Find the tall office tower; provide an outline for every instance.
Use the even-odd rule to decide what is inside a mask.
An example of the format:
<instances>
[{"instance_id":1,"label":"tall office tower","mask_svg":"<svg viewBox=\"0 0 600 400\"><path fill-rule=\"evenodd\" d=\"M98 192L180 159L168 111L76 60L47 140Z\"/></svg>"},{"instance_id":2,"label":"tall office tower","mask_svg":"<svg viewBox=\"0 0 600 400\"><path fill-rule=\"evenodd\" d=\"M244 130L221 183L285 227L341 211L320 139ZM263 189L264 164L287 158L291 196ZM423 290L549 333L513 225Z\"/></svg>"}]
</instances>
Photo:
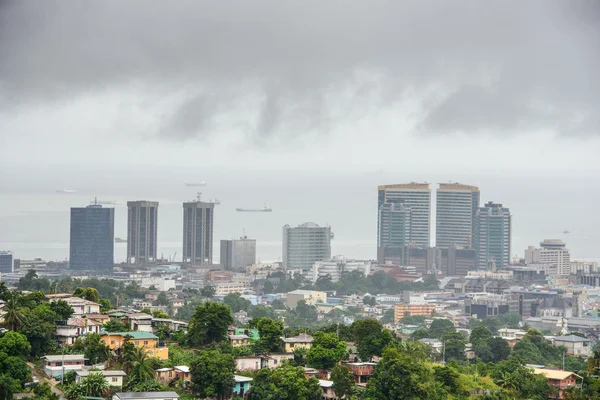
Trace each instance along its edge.
<instances>
[{"instance_id":1,"label":"tall office tower","mask_svg":"<svg viewBox=\"0 0 600 400\"><path fill-rule=\"evenodd\" d=\"M283 226L283 267L285 270L290 269L301 269L303 274L308 276L311 273L313 265L316 261L323 261L331 259L331 239L333 235L329 226L325 227L321 227L314 223L308 222L293 228L288 225Z\"/></svg>"},{"instance_id":2,"label":"tall office tower","mask_svg":"<svg viewBox=\"0 0 600 400\"><path fill-rule=\"evenodd\" d=\"M100 205L94 204L83 208L71 208L70 239L70 268L80 270L103 271L112 270L114 262L114 208L104 208Z\"/></svg>"},{"instance_id":3,"label":"tall office tower","mask_svg":"<svg viewBox=\"0 0 600 400\"><path fill-rule=\"evenodd\" d=\"M402 203L385 203L380 206L379 212L378 225L379 229L378 236L378 253L380 248L397 247L402 247L410 242L411 224L411 209Z\"/></svg>"},{"instance_id":4,"label":"tall office tower","mask_svg":"<svg viewBox=\"0 0 600 400\"><path fill-rule=\"evenodd\" d=\"M453 244L466 249L472 248L472 240L475 215L479 207L480 197L480 192L478 187L456 183L440 184L437 190L436 209L436 247L441 248L447 248Z\"/></svg>"},{"instance_id":5,"label":"tall office tower","mask_svg":"<svg viewBox=\"0 0 600 400\"><path fill-rule=\"evenodd\" d=\"M496 204L492 202L488 202L482 207L478 209L475 219L475 224L473 246L476 252L477 261L475 266L479 269L488 269L488 265L494 265L494 268L503 268L509 265L510 261L511 247L511 217L510 210L500 204Z\"/></svg>"},{"instance_id":6,"label":"tall office tower","mask_svg":"<svg viewBox=\"0 0 600 400\"><path fill-rule=\"evenodd\" d=\"M430 246L430 226L431 194L430 185L427 183L413 183L407 184L384 185L378 187L378 223L379 221L379 211L384 203L402 203L411 210L410 235L409 241L419 246L426 247ZM378 226L378 236L380 231L379 224ZM381 243L379 236L378 237L378 243Z\"/></svg>"},{"instance_id":7,"label":"tall office tower","mask_svg":"<svg viewBox=\"0 0 600 400\"><path fill-rule=\"evenodd\" d=\"M203 202L199 200L183 203L184 214L183 219L183 262L191 264L212 264L213 244L213 231L214 209L215 202Z\"/></svg>"},{"instance_id":8,"label":"tall office tower","mask_svg":"<svg viewBox=\"0 0 600 400\"><path fill-rule=\"evenodd\" d=\"M0 274L3 273L13 273L14 271L13 257L13 253L9 251L0 251Z\"/></svg>"},{"instance_id":9,"label":"tall office tower","mask_svg":"<svg viewBox=\"0 0 600 400\"><path fill-rule=\"evenodd\" d=\"M239 239L225 240L220 240L220 265L226 270L245 272L246 266L251 265L256 263L256 240L247 238L245 235Z\"/></svg>"},{"instance_id":10,"label":"tall office tower","mask_svg":"<svg viewBox=\"0 0 600 400\"><path fill-rule=\"evenodd\" d=\"M138 264L151 262L155 262L157 258L157 234L158 202L146 201L131 201L127 203L128 209L127 253L127 262Z\"/></svg>"},{"instance_id":11,"label":"tall office tower","mask_svg":"<svg viewBox=\"0 0 600 400\"><path fill-rule=\"evenodd\" d=\"M546 264L556 268L557 275L562 276L567 276L571 273L570 250L566 247L566 243L559 239L546 239L540 243L540 249L534 249L533 252L538 254L533 256L534 259L537 258L541 264Z\"/></svg>"}]
</instances>

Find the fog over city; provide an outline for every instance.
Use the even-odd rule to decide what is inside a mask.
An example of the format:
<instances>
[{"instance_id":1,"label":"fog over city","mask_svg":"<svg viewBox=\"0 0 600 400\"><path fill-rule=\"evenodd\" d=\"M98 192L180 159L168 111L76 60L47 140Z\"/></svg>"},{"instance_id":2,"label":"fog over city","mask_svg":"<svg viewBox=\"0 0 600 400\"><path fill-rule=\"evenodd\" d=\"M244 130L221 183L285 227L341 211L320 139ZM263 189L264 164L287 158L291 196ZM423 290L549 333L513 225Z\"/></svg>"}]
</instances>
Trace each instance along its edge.
<instances>
[{"instance_id":1,"label":"fog over city","mask_svg":"<svg viewBox=\"0 0 600 400\"><path fill-rule=\"evenodd\" d=\"M521 255L524 248L547 238L563 238L576 258L599 259L596 202L599 195L600 105L600 8L597 2L528 1L519 3L454 1L290 2L202 2L86 1L0 1L0 249L12 249L17 257L42 257L59 260L68 258L69 208L87 205L95 196L104 201L159 200L159 253L172 254L181 247L181 203L202 191L202 199L220 199L215 212L215 241L245 234L257 239L257 258L274 261L281 257L281 227L311 221L333 227L333 253L359 258L376 258L376 185L420 181L436 183L455 181L480 186L482 203L492 200L510 208L513 215L512 252ZM116 205L115 237L126 236L126 206ZM236 213L235 207L261 207L267 202L273 209L271 215ZM204 188L185 187L185 182L208 181ZM116 244L115 261L125 258ZM55 193L70 188L77 193ZM435 214L431 234L435 239Z\"/></svg>"}]
</instances>

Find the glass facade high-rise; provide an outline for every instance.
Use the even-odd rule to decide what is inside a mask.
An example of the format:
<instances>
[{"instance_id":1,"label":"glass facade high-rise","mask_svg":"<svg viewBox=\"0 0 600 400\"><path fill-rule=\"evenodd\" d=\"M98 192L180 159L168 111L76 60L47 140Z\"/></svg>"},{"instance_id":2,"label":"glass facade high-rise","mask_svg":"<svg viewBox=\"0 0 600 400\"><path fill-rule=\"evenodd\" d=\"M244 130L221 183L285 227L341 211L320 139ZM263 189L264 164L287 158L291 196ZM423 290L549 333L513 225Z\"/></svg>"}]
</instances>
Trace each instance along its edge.
<instances>
[{"instance_id":1,"label":"glass facade high-rise","mask_svg":"<svg viewBox=\"0 0 600 400\"><path fill-rule=\"evenodd\" d=\"M127 262L138 264L142 263L155 262L157 258L157 230L158 208L159 203L151 201L131 201L127 203L128 209L127 251Z\"/></svg>"},{"instance_id":2,"label":"glass facade high-rise","mask_svg":"<svg viewBox=\"0 0 600 400\"><path fill-rule=\"evenodd\" d=\"M214 209L215 202L203 202L199 200L195 201L182 203L184 212L183 219L183 262L194 265L205 264L212 264L213 256L213 231Z\"/></svg>"},{"instance_id":3,"label":"glass facade high-rise","mask_svg":"<svg viewBox=\"0 0 600 400\"><path fill-rule=\"evenodd\" d=\"M0 251L0 273L13 273L14 271L13 257L13 253L9 251Z\"/></svg>"},{"instance_id":4,"label":"glass facade high-rise","mask_svg":"<svg viewBox=\"0 0 600 400\"><path fill-rule=\"evenodd\" d=\"M436 247L441 248L447 248L453 244L466 249L472 248L474 225L475 216L479 208L480 196L480 192L478 187L456 183L440 184L437 191L436 202Z\"/></svg>"},{"instance_id":5,"label":"glass facade high-rise","mask_svg":"<svg viewBox=\"0 0 600 400\"><path fill-rule=\"evenodd\" d=\"M381 231L379 225L379 211L384 203L401 203L406 207L410 208L411 212L410 231L409 241L414 244L421 247L428 247L430 244L430 223L431 201L431 191L429 183L413 183L406 184L383 185L378 187L378 243L382 242L379 237Z\"/></svg>"},{"instance_id":6,"label":"glass facade high-rise","mask_svg":"<svg viewBox=\"0 0 600 400\"><path fill-rule=\"evenodd\" d=\"M379 215L378 224L379 228L378 237L378 247L401 247L410 242L411 226L411 209L402 203L384 203L379 210Z\"/></svg>"},{"instance_id":7,"label":"glass facade high-rise","mask_svg":"<svg viewBox=\"0 0 600 400\"><path fill-rule=\"evenodd\" d=\"M488 269L489 265L493 265L499 269L508 266L510 262L511 246L511 222L512 224L510 210L500 204L496 204L492 202L488 202L477 211L475 219L474 239L473 244L476 251L476 267L479 269Z\"/></svg>"},{"instance_id":8,"label":"glass facade high-rise","mask_svg":"<svg viewBox=\"0 0 600 400\"><path fill-rule=\"evenodd\" d=\"M329 260L331 257L331 241L332 235L330 226L321 227L314 223L308 222L293 228L288 225L283 226L283 260L282 264L284 269L301 269L303 274L307 275L311 273L314 262Z\"/></svg>"},{"instance_id":9,"label":"glass facade high-rise","mask_svg":"<svg viewBox=\"0 0 600 400\"><path fill-rule=\"evenodd\" d=\"M70 268L78 270L103 271L107 271L112 270L114 262L114 208L104 208L100 205L95 204L82 208L71 208L70 237Z\"/></svg>"}]
</instances>

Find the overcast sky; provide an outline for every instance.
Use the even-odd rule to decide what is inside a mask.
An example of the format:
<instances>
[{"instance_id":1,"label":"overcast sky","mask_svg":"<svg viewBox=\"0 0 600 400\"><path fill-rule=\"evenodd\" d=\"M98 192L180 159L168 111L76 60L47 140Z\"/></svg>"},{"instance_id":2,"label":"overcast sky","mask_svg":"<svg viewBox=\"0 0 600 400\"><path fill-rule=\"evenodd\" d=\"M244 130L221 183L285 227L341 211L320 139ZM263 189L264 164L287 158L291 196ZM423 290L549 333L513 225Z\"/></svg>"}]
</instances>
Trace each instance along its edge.
<instances>
[{"instance_id":1,"label":"overcast sky","mask_svg":"<svg viewBox=\"0 0 600 400\"><path fill-rule=\"evenodd\" d=\"M290 170L376 170L409 166L433 170L598 170L597 157L600 139L600 1L260 1L58 1L0 0L0 145L5 166L128 166L157 165Z\"/></svg>"}]
</instances>

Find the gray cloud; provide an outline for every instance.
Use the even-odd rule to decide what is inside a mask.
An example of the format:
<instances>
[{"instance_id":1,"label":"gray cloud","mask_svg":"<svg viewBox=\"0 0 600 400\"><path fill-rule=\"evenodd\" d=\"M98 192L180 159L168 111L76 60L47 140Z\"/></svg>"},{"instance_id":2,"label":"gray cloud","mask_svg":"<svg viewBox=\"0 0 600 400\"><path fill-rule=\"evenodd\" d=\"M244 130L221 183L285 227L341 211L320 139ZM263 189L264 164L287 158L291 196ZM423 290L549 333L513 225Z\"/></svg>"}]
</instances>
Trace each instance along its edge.
<instances>
[{"instance_id":1,"label":"gray cloud","mask_svg":"<svg viewBox=\"0 0 600 400\"><path fill-rule=\"evenodd\" d=\"M372 1L368 2L322 1L283 2L266 0L223 2L187 1L168 2L126 1L99 1L13 0L0 3L0 101L4 110L90 95L98 91L142 87L143 91L174 95L183 92L173 109L165 109L157 134L177 139L208 136L226 121L241 124L251 140L260 144L276 136L286 140L308 133L324 134L343 120L356 119L368 112L393 107L408 88L426 105L419 130L426 133L521 131L548 130L567 135L600 134L600 83L600 9L598 1L537 1L519 2L493 1ZM430 99L432 86L441 88Z\"/></svg>"}]
</instances>

